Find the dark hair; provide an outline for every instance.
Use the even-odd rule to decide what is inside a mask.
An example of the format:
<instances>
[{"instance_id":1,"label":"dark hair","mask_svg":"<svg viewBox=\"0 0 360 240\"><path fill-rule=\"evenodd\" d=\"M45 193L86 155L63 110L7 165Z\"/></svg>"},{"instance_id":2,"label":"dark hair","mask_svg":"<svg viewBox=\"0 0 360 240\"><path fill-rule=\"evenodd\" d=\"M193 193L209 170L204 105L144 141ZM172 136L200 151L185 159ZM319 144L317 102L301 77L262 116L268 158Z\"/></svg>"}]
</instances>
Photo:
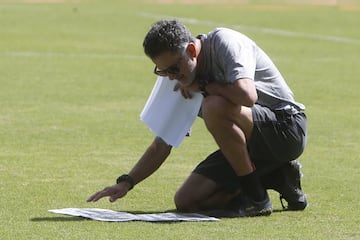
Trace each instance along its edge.
<instances>
[{"instance_id":1,"label":"dark hair","mask_svg":"<svg viewBox=\"0 0 360 240\"><path fill-rule=\"evenodd\" d=\"M161 20L153 24L151 28L145 37L143 43L144 52L148 57L152 58L156 57L162 53L166 51L176 52L183 48L185 44L194 41L194 39L191 34L189 30L181 23L177 20Z\"/></svg>"}]
</instances>

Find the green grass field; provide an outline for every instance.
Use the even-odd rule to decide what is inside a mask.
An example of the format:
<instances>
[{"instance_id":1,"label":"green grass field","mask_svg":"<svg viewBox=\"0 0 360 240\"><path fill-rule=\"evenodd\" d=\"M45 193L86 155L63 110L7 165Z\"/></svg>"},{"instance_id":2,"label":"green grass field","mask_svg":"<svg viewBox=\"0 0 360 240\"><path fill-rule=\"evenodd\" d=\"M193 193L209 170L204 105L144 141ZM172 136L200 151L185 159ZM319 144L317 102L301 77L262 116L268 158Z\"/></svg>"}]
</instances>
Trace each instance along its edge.
<instances>
[{"instance_id":1,"label":"green grass field","mask_svg":"<svg viewBox=\"0 0 360 240\"><path fill-rule=\"evenodd\" d=\"M337 1L337 4L317 5L283 4L286 1L250 1L246 4L181 4L181 0L171 4L154 3L159 1L58 1L52 4L45 1L0 1L0 239L317 239L360 239L360 187L359 113L360 105L359 89L360 63L360 1ZM250 36L273 58L295 93L296 99L306 105L309 122L308 146L301 158L304 173L303 186L310 203L304 212L274 212L269 218L223 219L219 222L158 224L139 222L115 223L98 222L48 213L48 209L72 207L89 207L104 208L120 211L159 212L174 208L173 195L178 187L197 163L216 148L200 120L196 120L192 133L172 155L159 171L129 193L127 197L113 204L104 199L94 204L84 202L93 192L114 183L116 177L130 169L152 140L153 135L138 118L154 83L153 64L143 55L142 40L151 24L159 19L175 17L183 20L194 34L207 32L218 26L232 27ZM276 193L270 192L275 210L282 209Z\"/></svg>"}]
</instances>

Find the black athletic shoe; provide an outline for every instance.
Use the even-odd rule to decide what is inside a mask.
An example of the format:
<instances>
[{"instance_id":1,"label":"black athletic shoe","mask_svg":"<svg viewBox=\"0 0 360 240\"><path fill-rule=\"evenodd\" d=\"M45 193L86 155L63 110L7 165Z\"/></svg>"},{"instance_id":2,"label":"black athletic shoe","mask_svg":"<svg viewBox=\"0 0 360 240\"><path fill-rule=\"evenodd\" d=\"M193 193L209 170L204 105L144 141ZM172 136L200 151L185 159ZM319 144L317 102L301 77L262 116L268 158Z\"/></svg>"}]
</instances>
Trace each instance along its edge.
<instances>
[{"instance_id":1,"label":"black athletic shoe","mask_svg":"<svg viewBox=\"0 0 360 240\"><path fill-rule=\"evenodd\" d=\"M297 211L298 210L304 210L307 205L307 200L306 196L302 190L301 185L301 180L302 174L300 171L301 164L295 160L284 165L270 173L262 177L262 181L266 189L272 189L277 191L280 195L280 200L283 208L287 210ZM284 199L287 203L287 207L284 203Z\"/></svg>"},{"instance_id":2,"label":"black athletic shoe","mask_svg":"<svg viewBox=\"0 0 360 240\"><path fill-rule=\"evenodd\" d=\"M272 206L271 202L267 193L266 192L266 197L263 201L259 202L253 200L246 196L247 195L242 195L237 198L240 202L239 203L239 207L237 211L239 217L246 217L265 216L269 216L272 212Z\"/></svg>"}]
</instances>

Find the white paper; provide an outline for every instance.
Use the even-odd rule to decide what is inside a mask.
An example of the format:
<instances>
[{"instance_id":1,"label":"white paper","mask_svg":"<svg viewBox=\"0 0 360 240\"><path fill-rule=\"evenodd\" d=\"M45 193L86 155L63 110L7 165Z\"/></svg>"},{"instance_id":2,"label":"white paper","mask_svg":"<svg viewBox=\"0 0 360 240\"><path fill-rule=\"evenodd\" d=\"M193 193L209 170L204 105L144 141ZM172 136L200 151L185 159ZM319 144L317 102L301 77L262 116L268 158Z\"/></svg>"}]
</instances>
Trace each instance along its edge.
<instances>
[{"instance_id":1,"label":"white paper","mask_svg":"<svg viewBox=\"0 0 360 240\"><path fill-rule=\"evenodd\" d=\"M189 221L193 222L200 221L218 221L218 218L210 217L205 215L194 213L176 213L170 212L162 213L140 214L135 214L124 212L119 212L105 209L93 208L65 208L59 209L48 210L49 212L73 216L82 217L99 221L116 222L136 221L157 222L168 222Z\"/></svg>"},{"instance_id":2,"label":"white paper","mask_svg":"<svg viewBox=\"0 0 360 240\"><path fill-rule=\"evenodd\" d=\"M162 138L167 143L175 147L178 147L190 129L200 109L203 98L202 94L198 92L194 92L191 99L186 99L181 95L180 91L173 91L174 87L177 82L176 80L170 80L166 77L158 77L154 87L140 115L141 120L158 136Z\"/></svg>"}]
</instances>

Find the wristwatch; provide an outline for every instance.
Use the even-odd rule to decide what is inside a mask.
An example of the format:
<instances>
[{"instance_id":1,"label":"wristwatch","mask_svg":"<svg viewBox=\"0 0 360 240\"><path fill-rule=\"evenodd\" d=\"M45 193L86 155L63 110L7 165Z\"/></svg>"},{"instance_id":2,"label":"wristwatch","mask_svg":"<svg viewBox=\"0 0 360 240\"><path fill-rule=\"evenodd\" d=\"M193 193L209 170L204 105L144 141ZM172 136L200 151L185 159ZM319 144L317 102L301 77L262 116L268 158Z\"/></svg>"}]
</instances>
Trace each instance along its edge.
<instances>
[{"instance_id":1,"label":"wristwatch","mask_svg":"<svg viewBox=\"0 0 360 240\"><path fill-rule=\"evenodd\" d=\"M124 175L119 176L116 181L117 185L118 184L125 181L126 182L130 184L130 186L129 190L131 190L134 186L135 184L133 179L130 175L126 174L122 174Z\"/></svg>"}]
</instances>

